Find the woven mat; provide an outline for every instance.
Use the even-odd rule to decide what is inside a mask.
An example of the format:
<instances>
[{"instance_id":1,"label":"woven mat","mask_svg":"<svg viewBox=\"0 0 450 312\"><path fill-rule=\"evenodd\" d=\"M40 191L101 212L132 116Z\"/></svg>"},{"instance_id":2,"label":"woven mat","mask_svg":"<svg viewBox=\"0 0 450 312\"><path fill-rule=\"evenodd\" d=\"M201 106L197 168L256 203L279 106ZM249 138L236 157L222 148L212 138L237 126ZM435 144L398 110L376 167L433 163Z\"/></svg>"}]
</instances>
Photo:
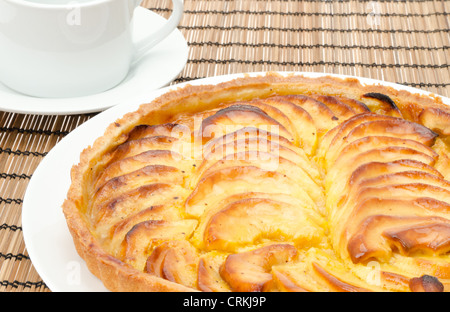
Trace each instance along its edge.
<instances>
[{"instance_id":1,"label":"woven mat","mask_svg":"<svg viewBox=\"0 0 450 312\"><path fill-rule=\"evenodd\" d=\"M450 2L433 0L374 0L306 1L283 0L185 0L185 12L179 27L189 44L189 59L184 69L173 83L211 76L243 72L267 71L271 70L321 72L344 74L374 78L416 87L450 97L450 41L449 24ZM23 240L21 217L22 201L31 176L43 158L65 135L96 114L88 114L69 116L39 116L0 112L0 291L13 292L49 292L50 290L33 267ZM171 2L167 0L144 0L142 5L167 18L171 12Z\"/></svg>"}]
</instances>

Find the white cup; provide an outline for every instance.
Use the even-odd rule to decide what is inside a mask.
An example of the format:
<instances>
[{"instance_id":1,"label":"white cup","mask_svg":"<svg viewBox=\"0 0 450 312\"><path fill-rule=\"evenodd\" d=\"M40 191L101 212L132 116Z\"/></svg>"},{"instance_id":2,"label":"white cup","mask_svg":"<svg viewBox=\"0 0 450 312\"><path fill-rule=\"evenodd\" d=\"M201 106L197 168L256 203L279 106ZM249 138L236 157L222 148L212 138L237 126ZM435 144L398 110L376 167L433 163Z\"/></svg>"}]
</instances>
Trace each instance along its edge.
<instances>
[{"instance_id":1,"label":"white cup","mask_svg":"<svg viewBox=\"0 0 450 312\"><path fill-rule=\"evenodd\" d=\"M132 29L134 11L140 4L141 0L0 0L0 82L12 89L23 94L36 97L53 98L79 97L99 93L117 86L127 75L132 64L137 61L150 49L169 35L177 26L183 14L183 0L172 0L173 6L172 15L160 29L148 29L149 35L138 42L133 42Z\"/></svg>"}]
</instances>

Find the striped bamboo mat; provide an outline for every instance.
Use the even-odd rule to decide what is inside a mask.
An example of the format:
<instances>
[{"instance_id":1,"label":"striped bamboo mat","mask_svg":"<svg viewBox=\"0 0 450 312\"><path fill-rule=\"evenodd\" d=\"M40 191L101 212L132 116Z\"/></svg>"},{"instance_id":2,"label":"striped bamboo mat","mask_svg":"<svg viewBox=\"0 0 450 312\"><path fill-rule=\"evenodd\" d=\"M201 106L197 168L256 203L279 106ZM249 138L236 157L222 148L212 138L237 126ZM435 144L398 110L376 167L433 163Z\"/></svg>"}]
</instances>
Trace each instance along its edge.
<instances>
[{"instance_id":1,"label":"striped bamboo mat","mask_svg":"<svg viewBox=\"0 0 450 312\"><path fill-rule=\"evenodd\" d=\"M434 0L358 0L321 1L305 0L185 0L185 11L179 27L189 44L189 53L187 65L173 83L182 82L200 78L233 73L263 71L300 71L345 74L384 80L420 88L450 97L450 2ZM87 114L68 116L46 116L19 114L0 111L0 291L13 292L46 292L51 291L33 267L23 240L21 217L22 202L29 181L40 162L55 145L71 131L96 114ZM144 0L142 5L167 18L171 12L171 2L167 0Z\"/></svg>"}]
</instances>

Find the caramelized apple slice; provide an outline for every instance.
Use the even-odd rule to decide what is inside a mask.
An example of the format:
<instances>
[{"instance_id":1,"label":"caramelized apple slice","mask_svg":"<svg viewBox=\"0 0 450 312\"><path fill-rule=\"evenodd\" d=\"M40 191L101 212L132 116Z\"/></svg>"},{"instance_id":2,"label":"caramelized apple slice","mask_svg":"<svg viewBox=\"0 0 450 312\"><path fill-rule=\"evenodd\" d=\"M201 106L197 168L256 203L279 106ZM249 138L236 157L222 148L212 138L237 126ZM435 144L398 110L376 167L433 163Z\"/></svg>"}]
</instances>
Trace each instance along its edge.
<instances>
[{"instance_id":1,"label":"caramelized apple slice","mask_svg":"<svg viewBox=\"0 0 450 312\"><path fill-rule=\"evenodd\" d=\"M166 150L150 150L140 154L122 159L110 164L110 165L103 170L102 174L98 177L94 187L96 190L103 186L108 181L112 179L135 171L150 165L162 165L174 167L184 171L188 172L192 169L192 165L196 163L191 160L184 159L182 155L174 151Z\"/></svg>"},{"instance_id":2,"label":"caramelized apple slice","mask_svg":"<svg viewBox=\"0 0 450 312\"><path fill-rule=\"evenodd\" d=\"M387 136L368 136L356 140L346 145L343 145L339 148L334 151L334 153L330 151L326 156L326 167L327 169L333 165L337 157L354 157L360 153L374 148L392 147L396 146L397 147L409 148L417 151L427 155L434 159L435 162L438 158L438 154L434 150L427 146L423 144L413 140L408 139L391 137Z\"/></svg>"},{"instance_id":3,"label":"caramelized apple slice","mask_svg":"<svg viewBox=\"0 0 450 312\"><path fill-rule=\"evenodd\" d=\"M439 137L438 139L437 137L435 144L433 145L433 149L438 153L439 157L435 165L435 167L446 179L450 181L450 145L445 141L444 137Z\"/></svg>"},{"instance_id":4,"label":"caramelized apple slice","mask_svg":"<svg viewBox=\"0 0 450 312\"><path fill-rule=\"evenodd\" d=\"M439 255L448 253L450 250L450 223L440 223L436 222L436 223L421 225L409 226L397 228L391 228L383 232L383 236L392 242L395 247L402 255L410 256L418 252L421 254Z\"/></svg>"},{"instance_id":5,"label":"caramelized apple slice","mask_svg":"<svg viewBox=\"0 0 450 312\"><path fill-rule=\"evenodd\" d=\"M357 114L367 113L371 111L370 110L368 106L364 103L361 101L351 98L340 96L336 96L336 99L346 104L352 108L355 112Z\"/></svg>"},{"instance_id":6,"label":"caramelized apple slice","mask_svg":"<svg viewBox=\"0 0 450 312\"><path fill-rule=\"evenodd\" d=\"M344 280L342 280L326 270L318 264L317 263L313 263L313 267L316 272L329 284L334 291L347 292L366 292L370 291L369 289L356 286L349 283Z\"/></svg>"},{"instance_id":7,"label":"caramelized apple slice","mask_svg":"<svg viewBox=\"0 0 450 312\"><path fill-rule=\"evenodd\" d=\"M441 109L437 108L428 107L423 109L419 116L419 122L428 128L441 134L446 136L450 135L450 113Z\"/></svg>"},{"instance_id":8,"label":"caramelized apple slice","mask_svg":"<svg viewBox=\"0 0 450 312\"><path fill-rule=\"evenodd\" d=\"M146 137L139 139L128 141L120 145L112 152L110 156L106 155L104 157L110 157L109 163L111 163L124 158L131 157L150 150L173 150L175 144L178 144L178 139L173 137L167 136L153 136L151 137Z\"/></svg>"},{"instance_id":9,"label":"caramelized apple slice","mask_svg":"<svg viewBox=\"0 0 450 312\"><path fill-rule=\"evenodd\" d=\"M214 207L210 207L200 218L199 224L194 233L191 240L195 247L202 249L206 249L204 239L204 235L206 228L209 224L212 217L230 205L243 200L252 199L259 199L257 200L268 199L277 202L279 202L288 207L295 207L298 213L302 213L316 225L322 228L326 227L326 221L315 209L315 207L309 206L302 200L293 196L284 194L276 193L246 192L248 193L241 193L229 196L217 203Z\"/></svg>"},{"instance_id":10,"label":"caramelized apple slice","mask_svg":"<svg viewBox=\"0 0 450 312\"><path fill-rule=\"evenodd\" d=\"M236 194L250 192L277 193L288 194L302 200L308 205L312 207L316 205L308 194L291 179L277 172L263 170L254 166L247 166L245 167L233 167L221 169L211 173L200 180L198 184L186 200L185 210L188 215L199 217L208 207L212 207L221 200L231 195Z\"/></svg>"},{"instance_id":11,"label":"caramelized apple slice","mask_svg":"<svg viewBox=\"0 0 450 312\"><path fill-rule=\"evenodd\" d=\"M287 244L276 244L267 246L251 251L229 255L220 269L220 274L224 280L228 283L233 291L244 292L266 291L272 289L272 279L271 268L275 265L292 261L298 252L294 246Z\"/></svg>"},{"instance_id":12,"label":"caramelized apple slice","mask_svg":"<svg viewBox=\"0 0 450 312\"><path fill-rule=\"evenodd\" d=\"M356 204L350 203L355 208L350 208L341 215L333 220L339 221L331 225L330 230L334 233L333 237L334 245L344 249L349 238L355 234L359 229L359 225L368 217L376 215L386 215L398 217L409 217L413 216L436 217L446 218L450 210L450 204L432 198L422 197L407 199L393 199L369 198Z\"/></svg>"},{"instance_id":13,"label":"caramelized apple slice","mask_svg":"<svg viewBox=\"0 0 450 312\"><path fill-rule=\"evenodd\" d=\"M317 180L321 178L319 171L314 164L307 159L305 155L295 152L291 149L281 145L273 141L267 141L261 138L254 137L254 138L243 139L232 141L222 145L217 145L213 146L210 152L205 151L203 160L195 173L196 178L192 180L197 180L210 166L220 160L226 161L241 160L250 160L256 163L260 162L262 163L272 162L276 163L278 159L283 158L294 163L308 173L313 179Z\"/></svg>"},{"instance_id":14,"label":"caramelized apple slice","mask_svg":"<svg viewBox=\"0 0 450 312\"><path fill-rule=\"evenodd\" d=\"M225 261L228 254L215 251L204 254L200 258L198 269L198 276L197 285L200 290L206 292L230 292L231 290L229 286L222 278L219 273L220 267Z\"/></svg>"},{"instance_id":15,"label":"caramelized apple slice","mask_svg":"<svg viewBox=\"0 0 450 312\"><path fill-rule=\"evenodd\" d=\"M114 223L125 215L131 215L149 207L169 203L175 204L188 196L187 192L188 191L178 185L163 183L152 183L154 184L145 185L124 193L116 197L112 196L110 200L105 202L100 205L93 208L91 214L92 219L97 226L101 226L107 223Z\"/></svg>"},{"instance_id":16,"label":"caramelized apple slice","mask_svg":"<svg viewBox=\"0 0 450 312\"><path fill-rule=\"evenodd\" d=\"M323 136L324 133L338 125L339 118L335 115L331 109L324 104L310 97L303 95L285 95L283 96L279 96L271 97L271 99L278 100L286 100L291 102L307 111L314 121L317 130L316 134L319 138Z\"/></svg>"},{"instance_id":17,"label":"caramelized apple slice","mask_svg":"<svg viewBox=\"0 0 450 312\"><path fill-rule=\"evenodd\" d=\"M392 117L370 113L366 113L362 114L359 114L352 117L333 128L324 135L320 143L318 148L317 155L319 159L324 158L330 148L331 145L336 145L346 137L350 131L362 123L377 120L390 120Z\"/></svg>"},{"instance_id":18,"label":"caramelized apple slice","mask_svg":"<svg viewBox=\"0 0 450 312\"><path fill-rule=\"evenodd\" d=\"M381 93L375 92L365 93L362 97L365 99L366 104L371 107L371 110L380 114L388 115L401 118L402 114L397 105L393 99L387 95Z\"/></svg>"},{"instance_id":19,"label":"caramelized apple slice","mask_svg":"<svg viewBox=\"0 0 450 312\"><path fill-rule=\"evenodd\" d=\"M436 277L427 275L422 275L424 276L413 278L411 279L409 285L412 292L443 292L444 290L444 286Z\"/></svg>"},{"instance_id":20,"label":"caramelized apple slice","mask_svg":"<svg viewBox=\"0 0 450 312\"><path fill-rule=\"evenodd\" d=\"M306 170L291 161L279 156L266 153L249 151L251 152L236 153L227 159L218 161L202 172L202 175L207 175L216 171L232 167L249 167L254 166L266 171L271 171L279 173L295 182L297 186L303 188L310 196L313 201L319 205L324 205L325 201L325 197L321 186L311 176ZM316 175L315 179L319 179Z\"/></svg>"},{"instance_id":21,"label":"caramelized apple slice","mask_svg":"<svg viewBox=\"0 0 450 312\"><path fill-rule=\"evenodd\" d=\"M347 181L351 175L356 169L364 164L370 163L376 161L383 161L387 163L406 159L421 162L427 165L431 166L435 163L435 159L428 155L413 149L394 146L390 147L377 148L367 151L363 151L359 154L353 157L349 157L349 155L342 154L337 158L332 167L330 167L325 180L325 188L327 192L335 181Z\"/></svg>"},{"instance_id":22,"label":"caramelized apple slice","mask_svg":"<svg viewBox=\"0 0 450 312\"><path fill-rule=\"evenodd\" d=\"M144 185L152 184L156 182L182 185L184 174L177 168L169 166L157 165L150 165L130 173L119 176L108 181L99 189L95 193L92 197L92 206L96 206L101 204L106 201Z\"/></svg>"},{"instance_id":23,"label":"caramelized apple slice","mask_svg":"<svg viewBox=\"0 0 450 312\"><path fill-rule=\"evenodd\" d=\"M226 134L247 127L253 127L260 128L267 131L277 133L291 141L294 140L291 133L281 124L257 107L249 105L234 105L223 109L203 120L201 127L202 140L203 144L216 137L221 137Z\"/></svg>"},{"instance_id":24,"label":"caramelized apple slice","mask_svg":"<svg viewBox=\"0 0 450 312\"><path fill-rule=\"evenodd\" d=\"M335 183L331 185L327 194L328 202L333 203L337 206L342 206L342 204L346 199L352 188L358 186L363 180L370 179L387 174L408 171L418 171L430 174L442 179L443 177L436 169L424 163L413 160L405 159L386 163L377 161L364 164L355 169L345 183Z\"/></svg>"},{"instance_id":25,"label":"caramelized apple slice","mask_svg":"<svg viewBox=\"0 0 450 312\"><path fill-rule=\"evenodd\" d=\"M146 261L145 272L188 287L196 288L198 262L199 260L199 256L195 248L186 241L176 240L172 240L163 243L155 248Z\"/></svg>"},{"instance_id":26,"label":"caramelized apple slice","mask_svg":"<svg viewBox=\"0 0 450 312\"><path fill-rule=\"evenodd\" d=\"M361 190L356 199L358 201L362 201L366 199L366 198L375 197L390 199L402 198L405 199L421 197L428 197L433 198L437 200L445 202L450 203L450 192L448 189L437 186L436 186L418 182L414 183L400 184L386 186L382 187L367 187Z\"/></svg>"},{"instance_id":27,"label":"caramelized apple slice","mask_svg":"<svg viewBox=\"0 0 450 312\"><path fill-rule=\"evenodd\" d=\"M373 162L365 164L356 169L352 174L348 184L350 186L357 185L363 180L371 179L385 174L401 172L408 171L418 171L432 175L443 179L443 177L438 170L424 163L413 160L407 159L397 160L399 161L389 162Z\"/></svg>"},{"instance_id":28,"label":"caramelized apple slice","mask_svg":"<svg viewBox=\"0 0 450 312\"><path fill-rule=\"evenodd\" d=\"M212 216L205 228L204 237L205 247L209 250L221 250L233 252L238 248L249 244L253 244L265 239L278 241L281 237L282 239L292 241L296 244L308 246L320 243L323 236L323 229L313 222L307 213L295 206L285 203L269 199L251 198L237 201L232 203Z\"/></svg>"},{"instance_id":29,"label":"caramelized apple slice","mask_svg":"<svg viewBox=\"0 0 450 312\"><path fill-rule=\"evenodd\" d=\"M427 253L431 250L435 253L445 253L450 250L449 237L449 232L450 220L437 217L399 217L383 215L377 215L366 218L360 226L358 231L349 239L348 246L348 252L354 264L355 263L364 262L372 258L380 260L388 260L394 246L398 248L400 244L410 244L400 250L404 252L407 250L417 250ZM401 237L408 237L408 241L395 241L401 239ZM419 231L423 230L422 235L413 232ZM400 234L402 231L407 233Z\"/></svg>"},{"instance_id":30,"label":"caramelized apple slice","mask_svg":"<svg viewBox=\"0 0 450 312\"><path fill-rule=\"evenodd\" d=\"M383 134L401 138L414 140L428 146L431 146L437 136L433 131L419 124L400 119L392 119L390 120L378 120L365 122L352 129L346 136L346 142L351 142L354 138L358 138L370 135Z\"/></svg>"},{"instance_id":31,"label":"caramelized apple slice","mask_svg":"<svg viewBox=\"0 0 450 312\"><path fill-rule=\"evenodd\" d=\"M192 219L186 219L184 220L175 221L153 220L149 220L136 224L126 235L122 243L117 256L125 262L142 271L143 270L148 256L155 246L169 240L184 240L191 235L197 225L197 221Z\"/></svg>"},{"instance_id":32,"label":"caramelized apple slice","mask_svg":"<svg viewBox=\"0 0 450 312\"><path fill-rule=\"evenodd\" d=\"M315 150L317 145L317 131L315 123L312 117L306 110L299 106L289 101L281 99L283 97L274 97L261 100L264 103L274 106L283 111L285 115L289 117L295 129L296 138L295 142L305 151L307 155L311 156Z\"/></svg>"},{"instance_id":33,"label":"caramelized apple slice","mask_svg":"<svg viewBox=\"0 0 450 312\"><path fill-rule=\"evenodd\" d=\"M450 193L448 189L422 183L409 183L407 184L400 184L376 187L367 187L360 190L353 201L348 201L348 204L338 209L335 207L329 207L330 215L334 222L337 226L343 226L342 223L335 223L340 222L345 221L347 217L353 213L353 210L357 205L362 204L367 200L373 198L380 198L386 200L415 200L419 198L432 198L437 201L445 203L450 203Z\"/></svg>"},{"instance_id":34,"label":"caramelized apple slice","mask_svg":"<svg viewBox=\"0 0 450 312\"><path fill-rule=\"evenodd\" d=\"M296 130L294 126L291 121L285 113L276 106L269 104L259 100L254 100L250 101L236 102L230 106L252 106L258 108L280 124L284 126L292 136L295 136Z\"/></svg>"},{"instance_id":35,"label":"caramelized apple slice","mask_svg":"<svg viewBox=\"0 0 450 312\"><path fill-rule=\"evenodd\" d=\"M339 261L333 252L329 250L318 249L313 247L304 253L306 254L299 254L297 262L273 267L273 273L275 284L279 290L294 292L302 292L306 291L317 292L357 292L380 291L381 288L357 277L349 271L348 267Z\"/></svg>"},{"instance_id":36,"label":"caramelized apple slice","mask_svg":"<svg viewBox=\"0 0 450 312\"><path fill-rule=\"evenodd\" d=\"M439 155L432 149L425 145L416 141L391 137L381 136L369 136L354 141L349 144L342 147L336 151L337 153L333 155L332 153L326 155L326 163L327 169L335 164L336 158L341 157L341 158L346 157L352 158L363 152L376 148L379 149L386 147L397 147L406 148L417 151L426 155L433 159L433 163L437 160Z\"/></svg>"},{"instance_id":37,"label":"caramelized apple slice","mask_svg":"<svg viewBox=\"0 0 450 312\"><path fill-rule=\"evenodd\" d=\"M103 234L98 239L104 239L104 245L111 250L118 250L124 238L134 225L150 220L160 220L173 221L180 220L181 211L179 207L170 204L168 205L163 205L151 206L127 217L123 219L122 218L118 218L113 222L102 224L96 227L96 232ZM103 237L104 233L109 233L109 237Z\"/></svg>"},{"instance_id":38,"label":"caramelized apple slice","mask_svg":"<svg viewBox=\"0 0 450 312\"><path fill-rule=\"evenodd\" d=\"M202 153L203 157L215 149L223 145L229 144L236 141L245 140L256 138L263 142L267 141L272 143L276 143L282 146L295 152L300 156L307 158L303 150L294 145L292 141L290 141L284 137L279 135L279 133L274 133L267 130L249 126L250 127L244 127L235 131L226 134L220 137L217 137L207 142L202 149Z\"/></svg>"},{"instance_id":39,"label":"caramelized apple slice","mask_svg":"<svg viewBox=\"0 0 450 312\"><path fill-rule=\"evenodd\" d=\"M313 94L309 96L323 103L332 110L336 117L338 117L341 122L350 118L356 114L352 107L349 106L335 97L331 96L323 95Z\"/></svg>"},{"instance_id":40,"label":"caramelized apple slice","mask_svg":"<svg viewBox=\"0 0 450 312\"><path fill-rule=\"evenodd\" d=\"M366 188L373 187L388 187L392 185L412 184L420 182L421 183L439 187L450 190L450 184L448 181L444 180L437 176L427 173L419 171L402 171L404 172L399 172L382 175L377 177L363 180L353 186L345 196L342 200L337 203L336 208L339 209L347 203L354 203L356 198L359 193Z\"/></svg>"},{"instance_id":41,"label":"caramelized apple slice","mask_svg":"<svg viewBox=\"0 0 450 312\"><path fill-rule=\"evenodd\" d=\"M141 139L146 137L161 136L174 137L179 139L181 138L177 135L181 132L185 132L185 126L179 124L173 123L165 123L167 124L151 125L141 125L137 126L129 132L127 140L129 141Z\"/></svg>"},{"instance_id":42,"label":"caramelized apple slice","mask_svg":"<svg viewBox=\"0 0 450 312\"><path fill-rule=\"evenodd\" d=\"M338 156L340 151L348 145L357 140L366 137L378 136L379 137L392 137L405 140L415 141L425 146L431 146L435 140L436 136L433 132L422 126L410 122L395 120L381 120L366 122L354 128L344 137L338 141L333 140L326 155L327 162L330 159L334 159Z\"/></svg>"}]
</instances>

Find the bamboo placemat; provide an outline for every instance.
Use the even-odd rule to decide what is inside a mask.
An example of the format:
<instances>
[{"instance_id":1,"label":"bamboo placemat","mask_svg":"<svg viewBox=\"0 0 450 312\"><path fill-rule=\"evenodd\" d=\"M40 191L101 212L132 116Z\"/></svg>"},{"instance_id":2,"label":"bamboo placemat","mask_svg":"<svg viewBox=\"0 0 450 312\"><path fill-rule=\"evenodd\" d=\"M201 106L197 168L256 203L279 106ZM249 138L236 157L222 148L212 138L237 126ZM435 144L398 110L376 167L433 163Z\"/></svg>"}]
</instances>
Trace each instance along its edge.
<instances>
[{"instance_id":1,"label":"bamboo placemat","mask_svg":"<svg viewBox=\"0 0 450 312\"><path fill-rule=\"evenodd\" d=\"M337 73L379 79L415 87L450 97L450 20L449 16L450 2L434 0L358 0L323 1L265 0L185 0L185 12L179 27L189 44L188 62L174 83L200 78L233 73L277 70ZM68 116L42 116L0 112L0 291L13 292L46 292L50 291L33 267L23 240L21 217L22 202L29 181L40 162L55 145L68 133L96 114L87 114ZM171 11L171 3L167 0L144 0L142 5L167 18Z\"/></svg>"}]
</instances>

